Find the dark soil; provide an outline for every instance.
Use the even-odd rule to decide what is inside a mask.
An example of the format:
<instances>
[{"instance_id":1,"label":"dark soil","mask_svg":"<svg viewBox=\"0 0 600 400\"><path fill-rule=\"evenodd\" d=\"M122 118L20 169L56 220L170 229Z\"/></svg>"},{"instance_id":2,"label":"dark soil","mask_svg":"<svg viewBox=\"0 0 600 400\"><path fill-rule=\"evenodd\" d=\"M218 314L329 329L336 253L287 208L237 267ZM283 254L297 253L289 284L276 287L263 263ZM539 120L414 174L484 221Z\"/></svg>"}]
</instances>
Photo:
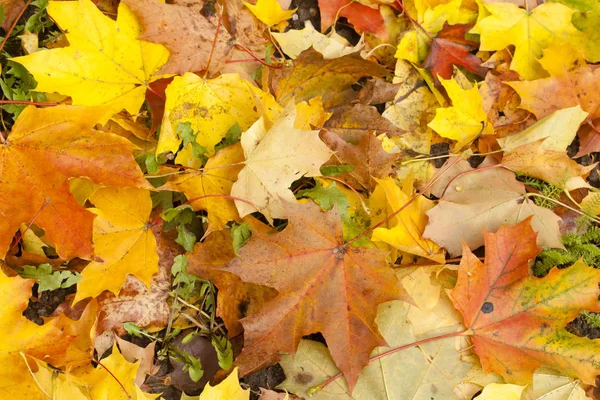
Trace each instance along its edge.
<instances>
[{"instance_id":1,"label":"dark soil","mask_svg":"<svg viewBox=\"0 0 600 400\"><path fill-rule=\"evenodd\" d=\"M259 398L260 390L259 388L273 389L286 379L283 369L279 364L276 364L246 376L241 379L241 382L249 386L251 391L250 400L256 400Z\"/></svg>"},{"instance_id":2,"label":"dark soil","mask_svg":"<svg viewBox=\"0 0 600 400\"><path fill-rule=\"evenodd\" d=\"M600 328L594 327L589 324L584 316L578 316L576 319L567 325L567 330L578 336L585 337L591 339L595 339L600 338Z\"/></svg>"},{"instance_id":3,"label":"dark soil","mask_svg":"<svg viewBox=\"0 0 600 400\"><path fill-rule=\"evenodd\" d=\"M38 295L37 290L37 283L33 288L33 295L29 302L28 306L21 314L31 321L39 325L43 325L44 321L42 317L49 317L65 299L67 295L71 294L76 292L76 284L66 289L58 289L51 291L45 291Z\"/></svg>"}]
</instances>

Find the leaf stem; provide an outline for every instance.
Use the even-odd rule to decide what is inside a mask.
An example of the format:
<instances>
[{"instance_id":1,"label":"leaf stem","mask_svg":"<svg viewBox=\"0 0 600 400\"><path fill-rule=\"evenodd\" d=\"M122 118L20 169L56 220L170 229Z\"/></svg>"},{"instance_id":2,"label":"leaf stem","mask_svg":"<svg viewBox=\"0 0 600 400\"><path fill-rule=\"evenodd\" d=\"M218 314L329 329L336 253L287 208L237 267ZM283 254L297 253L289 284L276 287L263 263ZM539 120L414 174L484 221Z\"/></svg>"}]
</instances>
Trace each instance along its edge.
<instances>
[{"instance_id":1,"label":"leaf stem","mask_svg":"<svg viewBox=\"0 0 600 400\"><path fill-rule=\"evenodd\" d=\"M233 46L235 47L241 50L242 50L248 54L255 60L265 66L275 69L281 69L284 67L280 65L278 66L277 66L266 63L266 62L258 57L254 54L247 48L244 45L237 43Z\"/></svg>"},{"instance_id":2,"label":"leaf stem","mask_svg":"<svg viewBox=\"0 0 600 400\"><path fill-rule=\"evenodd\" d=\"M587 216L589 218L593 221L600 224L600 219L599 219L595 217L591 217L587 214L568 205L558 200L536 193L527 193L523 195L523 198L534 197L538 197L554 203L561 206L566 208L578 214L583 216Z\"/></svg>"},{"instance_id":3,"label":"leaf stem","mask_svg":"<svg viewBox=\"0 0 600 400\"><path fill-rule=\"evenodd\" d=\"M377 228L382 226L404 210L415 200L423 194L420 194L428 191L439 179L455 165L462 159L458 156L451 165L442 173L437 177L433 179L422 189L420 193L416 193L403 205L397 210L381 221L365 231L346 242L342 247L346 248L352 243L371 232Z\"/></svg>"},{"instance_id":4,"label":"leaf stem","mask_svg":"<svg viewBox=\"0 0 600 400\"><path fill-rule=\"evenodd\" d=\"M94 363L95 362L106 370L109 374L119 385L122 389L125 394L128 398L128 399L133 400L131 396L126 389L119 379L104 365L98 360L94 359Z\"/></svg>"},{"instance_id":5,"label":"leaf stem","mask_svg":"<svg viewBox=\"0 0 600 400\"><path fill-rule=\"evenodd\" d=\"M0 104L19 104L24 105L45 106L57 106L61 104L57 103L53 103L37 102L21 100L0 100Z\"/></svg>"},{"instance_id":6,"label":"leaf stem","mask_svg":"<svg viewBox=\"0 0 600 400\"><path fill-rule=\"evenodd\" d=\"M1 52L12 32L16 26L18 22L25 12L29 6L32 1L33 0L27 0L25 4L20 12L9 29L6 33L4 38L2 42L0 44L0 52Z\"/></svg>"},{"instance_id":7,"label":"leaf stem","mask_svg":"<svg viewBox=\"0 0 600 400\"><path fill-rule=\"evenodd\" d=\"M218 17L216 31L213 40L209 57L205 73L203 77L205 79L209 72L210 66L216 45L216 44L219 34L221 26L222 20L223 9L222 8L220 13Z\"/></svg>"},{"instance_id":8,"label":"leaf stem","mask_svg":"<svg viewBox=\"0 0 600 400\"><path fill-rule=\"evenodd\" d=\"M470 334L469 330L465 331L453 332L438 336L428 338L404 345L399 347L393 348L377 355L373 356L369 358L369 363L395 353L430 342L444 339L453 337L466 336ZM310 397L330 384L337 379L342 376L342 372L338 372L319 385L313 387L307 392Z\"/></svg>"},{"instance_id":9,"label":"leaf stem","mask_svg":"<svg viewBox=\"0 0 600 400\"><path fill-rule=\"evenodd\" d=\"M370 214L371 210L367 207L362 197L358 191L348 183L345 181L335 177L329 176L321 176L321 178L333 180L342 184L346 186L352 191L356 194L359 199L364 210L367 214Z\"/></svg>"}]
</instances>

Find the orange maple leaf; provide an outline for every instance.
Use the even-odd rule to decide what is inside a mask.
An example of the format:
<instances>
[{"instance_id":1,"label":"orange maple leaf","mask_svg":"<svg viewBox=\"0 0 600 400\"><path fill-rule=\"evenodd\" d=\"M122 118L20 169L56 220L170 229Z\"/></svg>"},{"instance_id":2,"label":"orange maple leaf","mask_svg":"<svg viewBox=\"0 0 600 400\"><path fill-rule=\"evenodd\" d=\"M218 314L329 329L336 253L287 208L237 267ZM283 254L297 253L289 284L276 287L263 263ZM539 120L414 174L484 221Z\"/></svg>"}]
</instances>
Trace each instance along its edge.
<instances>
[{"instance_id":1,"label":"orange maple leaf","mask_svg":"<svg viewBox=\"0 0 600 400\"><path fill-rule=\"evenodd\" d=\"M89 259L92 254L92 226L94 215L79 205L69 190L69 177L87 177L96 183L121 187L126 186L149 187L131 153L135 146L127 140L114 134L98 131L91 129L107 110L99 108L64 106L42 109L29 106L20 115L7 139L0 143L0 241L0 258L4 257L15 233L21 224L33 222L45 231L48 238L55 243L58 255L66 260L76 257Z\"/></svg>"},{"instance_id":2,"label":"orange maple leaf","mask_svg":"<svg viewBox=\"0 0 600 400\"><path fill-rule=\"evenodd\" d=\"M316 204L287 204L288 225L282 232L271 234L255 232L249 242L239 251L240 255L223 269L239 276L245 281L275 288L279 293L277 297L266 303L262 310L241 320L244 330L245 347L236 361L243 374L263 366L281 351L294 354L302 336L320 331L327 341L332 357L346 378L349 388L353 388L363 367L368 364L371 351L378 346L386 346L385 341L379 332L375 320L378 305L391 300L408 298L394 272L388 265L385 259L387 252L377 249L344 246L340 213L335 209L324 214Z\"/></svg>"},{"instance_id":3,"label":"orange maple leaf","mask_svg":"<svg viewBox=\"0 0 600 400\"><path fill-rule=\"evenodd\" d=\"M464 244L463 255L459 269L456 287L449 294L455 306L463 315L465 325L469 328L475 352L479 357L486 373L493 372L500 374L509 382L524 384L530 380L535 369L543 365L556 369L567 375L578 377L584 382L593 385L596 377L600 372L600 341L575 336L564 329L565 325L571 321L583 310L600 311L600 306L598 302L600 271L587 266L580 261L566 269L554 268L543 280L529 275L529 263L540 251L536 243L536 234L531 227L531 217L515 225L502 227L496 234L485 233L485 265Z\"/></svg>"}]
</instances>

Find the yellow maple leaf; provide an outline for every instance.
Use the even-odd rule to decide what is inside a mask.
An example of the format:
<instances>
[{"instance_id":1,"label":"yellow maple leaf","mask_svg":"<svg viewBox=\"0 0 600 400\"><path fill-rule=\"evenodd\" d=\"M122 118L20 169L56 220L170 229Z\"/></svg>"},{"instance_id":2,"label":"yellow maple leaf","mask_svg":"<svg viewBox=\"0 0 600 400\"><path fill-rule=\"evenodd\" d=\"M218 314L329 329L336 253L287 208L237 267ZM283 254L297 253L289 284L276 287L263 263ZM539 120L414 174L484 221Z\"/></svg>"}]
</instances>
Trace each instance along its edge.
<instances>
[{"instance_id":1,"label":"yellow maple leaf","mask_svg":"<svg viewBox=\"0 0 600 400\"><path fill-rule=\"evenodd\" d=\"M238 368L236 367L228 377L220 383L214 387L207 383L199 397L198 400L212 400L216 399L239 400L248 400L250 395L250 389L242 389L239 383L238 374Z\"/></svg>"},{"instance_id":2,"label":"yellow maple leaf","mask_svg":"<svg viewBox=\"0 0 600 400\"><path fill-rule=\"evenodd\" d=\"M432 129L437 132L440 136L458 141L454 146L455 150L460 150L471 142L480 135L489 134L493 134L493 128L488 121L487 115L483 107L483 103L481 95L478 90L477 85L467 90L463 89L455 79L446 80L440 79L449 96L452 101L452 106L444 108L437 108L435 118L427 125Z\"/></svg>"},{"instance_id":3,"label":"yellow maple leaf","mask_svg":"<svg viewBox=\"0 0 600 400\"><path fill-rule=\"evenodd\" d=\"M117 294L125 281L127 274L132 274L149 287L152 275L158 272L158 257L156 247L156 240L151 230L148 221L152 207L152 202L148 190L133 188L125 188L101 187L90 196L90 200L97 208L90 210L98 214L94 221L93 239L95 254L101 261L93 261L85 267L81 274L82 278L79 282L74 303L87 297L96 297L105 289Z\"/></svg>"},{"instance_id":4,"label":"yellow maple leaf","mask_svg":"<svg viewBox=\"0 0 600 400\"><path fill-rule=\"evenodd\" d=\"M444 252L438 245L422 236L428 221L426 211L434 207L433 202L422 196L420 196L390 221L391 228L377 228L373 231L372 240L383 242L403 252L427 258L443 264L445 257ZM383 191L391 212L395 212L408 202L413 195L413 182L412 177L408 177L403 183L402 189L390 178L379 180L375 192Z\"/></svg>"},{"instance_id":5,"label":"yellow maple leaf","mask_svg":"<svg viewBox=\"0 0 600 400\"><path fill-rule=\"evenodd\" d=\"M471 23L475 21L476 13L471 10L462 7L462 0L453 0L446 2L415 2L415 6L417 13L416 19L420 24L422 28L418 28L405 34L398 45L395 57L400 59L404 59L416 63L420 63L426 59L429 52L429 45L431 38L441 31L446 22L450 25Z\"/></svg>"},{"instance_id":6,"label":"yellow maple leaf","mask_svg":"<svg viewBox=\"0 0 600 400\"><path fill-rule=\"evenodd\" d=\"M35 400L48 398L40 389L30 374L28 364L35 365L30 357L46 360L57 368L90 362L93 348L91 331L95 324L98 307L95 301L89 304L79 320L75 322L63 315L47 320L42 327L30 321L21 314L27 307L35 280L18 277L9 277L0 272L0 302L2 306L2 312L0 316L0 398L23 398Z\"/></svg>"},{"instance_id":7,"label":"yellow maple leaf","mask_svg":"<svg viewBox=\"0 0 600 400\"><path fill-rule=\"evenodd\" d=\"M499 3L482 5L491 14L479 20L473 31L480 34L480 51L500 50L512 45L516 46L510 69L517 71L522 78L529 80L540 78L548 75L539 62L545 48L552 44L568 43L575 47L583 47L584 35L574 27L571 21L575 10L558 3L551 3L543 4L529 11L510 3Z\"/></svg>"},{"instance_id":8,"label":"yellow maple leaf","mask_svg":"<svg viewBox=\"0 0 600 400\"><path fill-rule=\"evenodd\" d=\"M280 112L281 108L270 94L264 92L236 74L225 74L211 80L203 79L192 73L187 73L180 77L175 77L172 83L167 87L165 109L161 131L156 151L156 155L167 152L176 152L182 141L177 132L177 128L180 123L189 122L192 130L197 134L196 139L197 143L206 148L208 157L214 153L214 146L221 141L233 124L238 123L242 131L248 129L263 113L268 120L272 120Z\"/></svg>"},{"instance_id":9,"label":"yellow maple leaf","mask_svg":"<svg viewBox=\"0 0 600 400\"><path fill-rule=\"evenodd\" d=\"M254 205L235 200L235 204L241 217L256 211L261 212L270 222L275 218L285 218L287 214L283 202L296 202L295 198L289 187L291 183L303 176L313 177L320 176L320 168L331 156L331 150L319 139L319 130L301 130L294 127L296 108L292 105L283 116L276 121L270 129L265 126L264 117L260 118L252 127L242 134L241 142L246 159L245 164L232 188L231 195L248 201Z\"/></svg>"},{"instance_id":10,"label":"yellow maple leaf","mask_svg":"<svg viewBox=\"0 0 600 400\"><path fill-rule=\"evenodd\" d=\"M225 197L218 197L218 195L230 195L232 186L237 179L238 174L243 167L244 155L241 145L237 143L221 150L208 160L204 168L197 170L188 170L181 174L173 176L161 189L183 192L191 202L192 207L196 210L207 210L209 223L206 235L212 231L223 229L227 221L239 220L239 216L233 200ZM212 196L216 196L193 200L203 196Z\"/></svg>"},{"instance_id":11,"label":"yellow maple leaf","mask_svg":"<svg viewBox=\"0 0 600 400\"><path fill-rule=\"evenodd\" d=\"M283 10L281 6L277 0L258 0L255 5L245 2L243 2L258 19L269 27L275 25L292 17L296 9L290 10Z\"/></svg>"},{"instance_id":12,"label":"yellow maple leaf","mask_svg":"<svg viewBox=\"0 0 600 400\"><path fill-rule=\"evenodd\" d=\"M525 386L521 386L512 384L507 384L491 383L486 385L480 395L477 396L478 399L485 400L520 400Z\"/></svg>"},{"instance_id":13,"label":"yellow maple leaf","mask_svg":"<svg viewBox=\"0 0 600 400\"><path fill-rule=\"evenodd\" d=\"M144 100L149 83L161 77L154 75L168 59L170 53L164 46L139 40L140 27L135 17L126 5L121 2L116 22L106 16L89 0L78 1L51 1L48 7L48 13L65 33L71 46L48 50L42 50L26 56L11 59L26 67L33 75L38 83L36 90L43 92L57 92L71 97L74 105L94 106L111 104L116 113L123 108L132 114L137 114Z\"/></svg>"}]
</instances>

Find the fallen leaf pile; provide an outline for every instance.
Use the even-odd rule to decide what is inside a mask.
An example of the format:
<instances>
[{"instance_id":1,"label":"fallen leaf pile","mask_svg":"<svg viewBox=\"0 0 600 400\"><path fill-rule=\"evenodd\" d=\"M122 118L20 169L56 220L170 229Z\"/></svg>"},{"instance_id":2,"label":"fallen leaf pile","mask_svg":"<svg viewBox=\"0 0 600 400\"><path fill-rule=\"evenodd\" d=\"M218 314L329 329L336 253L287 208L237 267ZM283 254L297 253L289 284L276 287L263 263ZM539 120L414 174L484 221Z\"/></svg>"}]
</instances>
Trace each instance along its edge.
<instances>
[{"instance_id":1,"label":"fallen leaf pile","mask_svg":"<svg viewBox=\"0 0 600 400\"><path fill-rule=\"evenodd\" d=\"M600 249L600 200L598 170L600 147L600 3L594 0L248 0L41 0L29 1L1 0L0 261L0 399L47 399L233 399L600 399Z\"/></svg>"}]
</instances>

